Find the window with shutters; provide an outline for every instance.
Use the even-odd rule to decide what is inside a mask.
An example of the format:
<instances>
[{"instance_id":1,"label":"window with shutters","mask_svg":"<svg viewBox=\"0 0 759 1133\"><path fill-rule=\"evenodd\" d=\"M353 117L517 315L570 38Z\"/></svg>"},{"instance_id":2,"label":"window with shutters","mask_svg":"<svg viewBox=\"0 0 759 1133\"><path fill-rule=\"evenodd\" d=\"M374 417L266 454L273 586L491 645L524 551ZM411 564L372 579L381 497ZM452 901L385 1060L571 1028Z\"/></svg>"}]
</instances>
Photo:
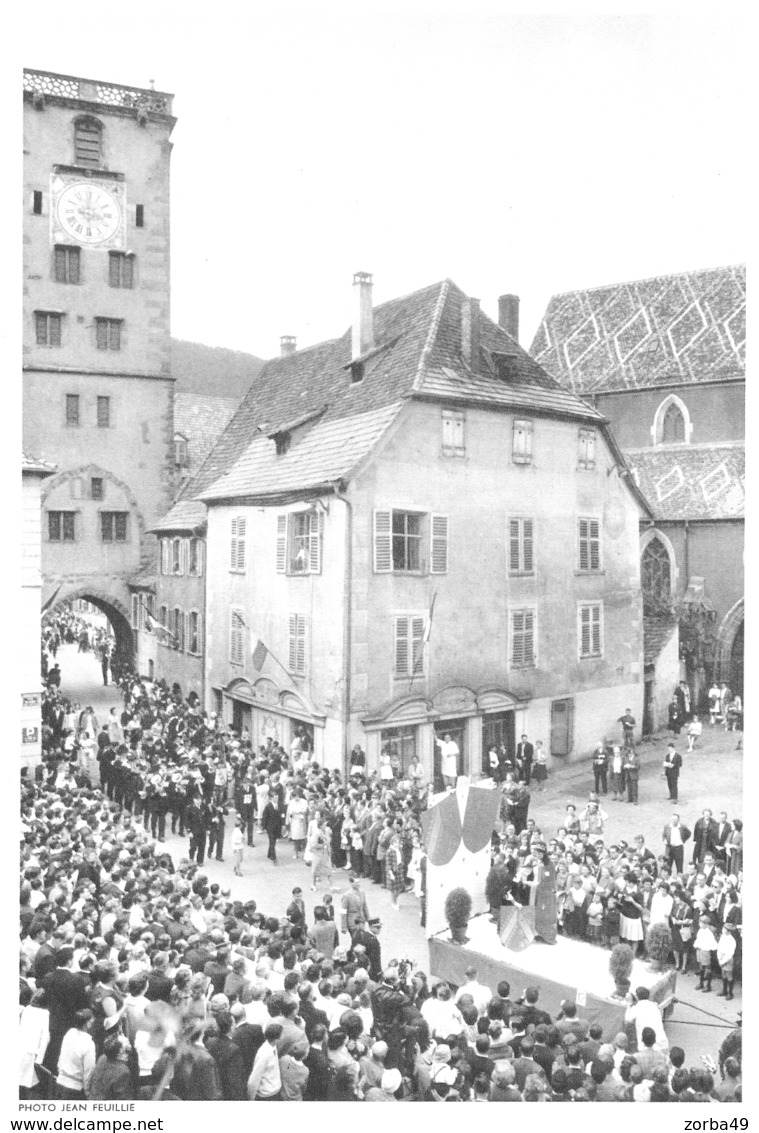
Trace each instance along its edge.
<instances>
[{"instance_id":1,"label":"window with shutters","mask_svg":"<svg viewBox=\"0 0 759 1133\"><path fill-rule=\"evenodd\" d=\"M56 347L61 347L62 315L57 312L35 311L35 329L36 345Z\"/></svg>"},{"instance_id":2,"label":"window with shutters","mask_svg":"<svg viewBox=\"0 0 759 1133\"><path fill-rule=\"evenodd\" d=\"M183 612L178 606L171 611L169 629L173 639L171 642L172 648L178 651L184 651L184 616Z\"/></svg>"},{"instance_id":3,"label":"window with shutters","mask_svg":"<svg viewBox=\"0 0 759 1133\"><path fill-rule=\"evenodd\" d=\"M186 438L180 434L175 434L174 439L174 460L176 467L181 468L187 467L189 463L188 443Z\"/></svg>"},{"instance_id":4,"label":"window with shutters","mask_svg":"<svg viewBox=\"0 0 759 1133\"><path fill-rule=\"evenodd\" d=\"M52 542L75 542L75 511L49 511L48 516L48 539Z\"/></svg>"},{"instance_id":5,"label":"window with shutters","mask_svg":"<svg viewBox=\"0 0 759 1133\"><path fill-rule=\"evenodd\" d=\"M170 540L165 538L161 540L161 575L167 575L170 573Z\"/></svg>"},{"instance_id":6,"label":"window with shutters","mask_svg":"<svg viewBox=\"0 0 759 1133\"><path fill-rule=\"evenodd\" d=\"M602 603L583 603L578 605L578 635L579 655L580 659L599 657L603 656L603 608Z\"/></svg>"},{"instance_id":7,"label":"window with shutters","mask_svg":"<svg viewBox=\"0 0 759 1133\"><path fill-rule=\"evenodd\" d=\"M514 463L523 464L532 464L533 438L533 421L522 419L515 419L513 424L512 447L512 459Z\"/></svg>"},{"instance_id":8,"label":"window with shutters","mask_svg":"<svg viewBox=\"0 0 759 1133\"><path fill-rule=\"evenodd\" d=\"M322 532L321 513L315 508L306 511L282 514L277 517L277 533L276 568L279 573L286 573L290 575L300 575L321 573L321 544Z\"/></svg>"},{"instance_id":9,"label":"window with shutters","mask_svg":"<svg viewBox=\"0 0 759 1133\"><path fill-rule=\"evenodd\" d=\"M194 537L189 539L187 548L188 552L188 575L198 577L202 576L203 572L204 543L201 539Z\"/></svg>"},{"instance_id":10,"label":"window with shutters","mask_svg":"<svg viewBox=\"0 0 759 1133\"><path fill-rule=\"evenodd\" d=\"M161 605L159 611L159 622L164 628L168 628L168 607L165 605Z\"/></svg>"},{"instance_id":11,"label":"window with shutters","mask_svg":"<svg viewBox=\"0 0 759 1133\"><path fill-rule=\"evenodd\" d=\"M97 426L101 428L106 428L110 427L111 418L110 407L110 396L97 396Z\"/></svg>"},{"instance_id":12,"label":"window with shutters","mask_svg":"<svg viewBox=\"0 0 759 1133\"><path fill-rule=\"evenodd\" d=\"M188 653L198 656L202 654L202 617L198 611L194 610L189 612L188 619L187 648Z\"/></svg>"},{"instance_id":13,"label":"window with shutters","mask_svg":"<svg viewBox=\"0 0 759 1133\"><path fill-rule=\"evenodd\" d=\"M374 573L400 572L405 573L421 573L426 569L433 573L446 573L448 568L448 517L401 510L378 510L374 511ZM429 561L425 563L425 551L429 548Z\"/></svg>"},{"instance_id":14,"label":"window with shutters","mask_svg":"<svg viewBox=\"0 0 759 1133\"><path fill-rule=\"evenodd\" d=\"M601 570L600 523L599 519L587 518L579 518L578 523L578 569L582 572L596 572Z\"/></svg>"},{"instance_id":15,"label":"window with shutters","mask_svg":"<svg viewBox=\"0 0 759 1133\"><path fill-rule=\"evenodd\" d=\"M123 320L103 317L95 317L96 345L98 350L121 351L122 325Z\"/></svg>"},{"instance_id":16,"label":"window with shutters","mask_svg":"<svg viewBox=\"0 0 759 1133\"><path fill-rule=\"evenodd\" d=\"M78 246L56 245L54 249L54 274L55 282L66 284L80 284L81 250Z\"/></svg>"},{"instance_id":17,"label":"window with shutters","mask_svg":"<svg viewBox=\"0 0 759 1133\"><path fill-rule=\"evenodd\" d=\"M134 283L134 263L135 257L132 253L118 252L109 252L109 286L113 288L128 289L133 289Z\"/></svg>"},{"instance_id":18,"label":"window with shutters","mask_svg":"<svg viewBox=\"0 0 759 1133\"><path fill-rule=\"evenodd\" d=\"M90 116L77 117L74 123L74 163L79 166L98 167L102 161L102 150L103 128L101 123L96 119Z\"/></svg>"},{"instance_id":19,"label":"window with shutters","mask_svg":"<svg viewBox=\"0 0 759 1133\"><path fill-rule=\"evenodd\" d=\"M229 655L230 663L237 665L242 665L244 661L244 644L245 626L244 617L242 611L238 609L232 609L230 612L230 628Z\"/></svg>"},{"instance_id":20,"label":"window with shutters","mask_svg":"<svg viewBox=\"0 0 759 1133\"><path fill-rule=\"evenodd\" d=\"M306 676L306 617L301 614L291 614L289 618L288 657L288 665L290 673L297 676Z\"/></svg>"},{"instance_id":21,"label":"window with shutters","mask_svg":"<svg viewBox=\"0 0 759 1133\"><path fill-rule=\"evenodd\" d=\"M531 667L536 664L537 614L534 609L512 610L510 619L511 641L510 663L512 667Z\"/></svg>"},{"instance_id":22,"label":"window with shutters","mask_svg":"<svg viewBox=\"0 0 759 1133\"><path fill-rule=\"evenodd\" d=\"M128 512L109 512L100 512L101 524L101 538L103 542L127 542L127 528Z\"/></svg>"},{"instance_id":23,"label":"window with shutters","mask_svg":"<svg viewBox=\"0 0 759 1133\"><path fill-rule=\"evenodd\" d=\"M508 574L513 574L534 575L534 522L532 518L510 518L508 525Z\"/></svg>"},{"instance_id":24,"label":"window with shutters","mask_svg":"<svg viewBox=\"0 0 759 1133\"><path fill-rule=\"evenodd\" d=\"M171 573L175 575L183 575L183 540L180 538L174 538L171 543Z\"/></svg>"},{"instance_id":25,"label":"window with shutters","mask_svg":"<svg viewBox=\"0 0 759 1133\"><path fill-rule=\"evenodd\" d=\"M245 517L239 516L231 518L230 568L230 572L244 573L246 565L246 530L247 522Z\"/></svg>"},{"instance_id":26,"label":"window with shutters","mask_svg":"<svg viewBox=\"0 0 759 1133\"><path fill-rule=\"evenodd\" d=\"M425 675L424 631L426 620L425 615L414 614L394 617L395 634L394 665L394 676L400 678Z\"/></svg>"},{"instance_id":27,"label":"window with shutters","mask_svg":"<svg viewBox=\"0 0 759 1133\"><path fill-rule=\"evenodd\" d=\"M466 456L465 435L465 412L442 410L442 452L444 456L462 457Z\"/></svg>"},{"instance_id":28,"label":"window with shutters","mask_svg":"<svg viewBox=\"0 0 759 1133\"><path fill-rule=\"evenodd\" d=\"M133 594L131 601L131 623L133 629L138 630L141 628L140 623L140 596L137 594Z\"/></svg>"},{"instance_id":29,"label":"window with shutters","mask_svg":"<svg viewBox=\"0 0 759 1133\"><path fill-rule=\"evenodd\" d=\"M578 468L588 470L594 470L596 465L595 452L596 435L594 430L590 429L580 429L578 435Z\"/></svg>"}]
</instances>

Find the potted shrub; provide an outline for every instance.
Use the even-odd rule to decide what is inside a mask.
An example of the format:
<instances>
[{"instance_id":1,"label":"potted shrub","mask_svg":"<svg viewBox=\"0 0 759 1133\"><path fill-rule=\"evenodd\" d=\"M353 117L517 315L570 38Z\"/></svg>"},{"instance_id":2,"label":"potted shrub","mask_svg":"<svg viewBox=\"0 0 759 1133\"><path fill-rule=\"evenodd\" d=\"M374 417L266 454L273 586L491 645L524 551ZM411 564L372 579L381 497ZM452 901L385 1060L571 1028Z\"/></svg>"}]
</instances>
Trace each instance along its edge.
<instances>
[{"instance_id":1,"label":"potted shrub","mask_svg":"<svg viewBox=\"0 0 759 1133\"><path fill-rule=\"evenodd\" d=\"M615 994L622 997L626 995L630 987L630 977L632 972L634 957L633 949L628 945L619 943L612 948L609 961L609 970L615 984Z\"/></svg>"},{"instance_id":2,"label":"potted shrub","mask_svg":"<svg viewBox=\"0 0 759 1133\"><path fill-rule=\"evenodd\" d=\"M472 908L472 899L467 890L461 887L457 887L450 891L445 900L445 915L450 929L453 942L460 944L465 944L468 938L466 932Z\"/></svg>"},{"instance_id":3,"label":"potted shrub","mask_svg":"<svg viewBox=\"0 0 759 1133\"><path fill-rule=\"evenodd\" d=\"M655 923L650 926L646 935L645 946L651 966L654 971L661 972L665 971L670 967L669 958L672 951L672 939L669 927L663 923Z\"/></svg>"}]
</instances>

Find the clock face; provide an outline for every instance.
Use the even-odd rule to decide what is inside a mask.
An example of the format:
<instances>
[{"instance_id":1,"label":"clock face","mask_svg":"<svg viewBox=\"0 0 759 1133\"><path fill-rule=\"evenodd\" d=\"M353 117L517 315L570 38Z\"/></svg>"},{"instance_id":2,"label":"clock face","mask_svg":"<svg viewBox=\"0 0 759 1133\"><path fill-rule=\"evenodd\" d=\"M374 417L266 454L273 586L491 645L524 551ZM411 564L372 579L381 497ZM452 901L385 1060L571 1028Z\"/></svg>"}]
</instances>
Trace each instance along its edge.
<instances>
[{"instance_id":1,"label":"clock face","mask_svg":"<svg viewBox=\"0 0 759 1133\"><path fill-rule=\"evenodd\" d=\"M85 181L69 184L60 194L57 203L57 220L60 227L70 238L80 244L96 246L112 239L120 225L121 219L120 205L115 196L101 185Z\"/></svg>"}]
</instances>

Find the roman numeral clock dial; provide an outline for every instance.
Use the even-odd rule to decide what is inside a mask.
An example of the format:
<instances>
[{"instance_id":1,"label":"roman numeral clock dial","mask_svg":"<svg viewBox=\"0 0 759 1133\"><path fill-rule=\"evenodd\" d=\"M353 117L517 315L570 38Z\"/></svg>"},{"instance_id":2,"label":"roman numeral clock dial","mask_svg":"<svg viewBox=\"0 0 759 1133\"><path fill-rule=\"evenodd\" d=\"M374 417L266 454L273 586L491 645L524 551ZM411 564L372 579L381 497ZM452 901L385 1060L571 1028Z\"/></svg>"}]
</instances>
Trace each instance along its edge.
<instances>
[{"instance_id":1,"label":"roman numeral clock dial","mask_svg":"<svg viewBox=\"0 0 759 1133\"><path fill-rule=\"evenodd\" d=\"M119 244L118 236L122 227L122 206L116 195L109 188L97 183L77 181L61 188L57 195L54 219L55 225L67 238L79 244L94 247L106 245L113 248Z\"/></svg>"}]
</instances>

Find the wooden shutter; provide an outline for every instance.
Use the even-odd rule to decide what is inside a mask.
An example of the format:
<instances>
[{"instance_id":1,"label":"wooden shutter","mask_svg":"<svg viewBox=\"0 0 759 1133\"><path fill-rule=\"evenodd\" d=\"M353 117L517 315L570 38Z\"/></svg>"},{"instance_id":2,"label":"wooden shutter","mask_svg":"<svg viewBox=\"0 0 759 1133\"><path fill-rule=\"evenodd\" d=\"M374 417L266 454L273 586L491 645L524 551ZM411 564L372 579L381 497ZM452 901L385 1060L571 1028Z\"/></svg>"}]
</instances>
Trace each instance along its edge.
<instances>
[{"instance_id":1,"label":"wooden shutter","mask_svg":"<svg viewBox=\"0 0 759 1133\"><path fill-rule=\"evenodd\" d=\"M534 565L533 548L534 544L533 533L533 519L525 519L522 521L523 531L523 569L525 573L532 573L534 569Z\"/></svg>"},{"instance_id":2,"label":"wooden shutter","mask_svg":"<svg viewBox=\"0 0 759 1133\"><path fill-rule=\"evenodd\" d=\"M409 674L410 666L409 618L405 617L395 617L395 676L404 676Z\"/></svg>"},{"instance_id":3,"label":"wooden shutter","mask_svg":"<svg viewBox=\"0 0 759 1133\"><path fill-rule=\"evenodd\" d=\"M199 577L203 575L204 571L205 547L205 541L199 538L196 540L197 554L197 574Z\"/></svg>"},{"instance_id":4,"label":"wooden shutter","mask_svg":"<svg viewBox=\"0 0 759 1133\"><path fill-rule=\"evenodd\" d=\"M289 670L296 675L305 675L305 615L291 614L289 618Z\"/></svg>"},{"instance_id":5,"label":"wooden shutter","mask_svg":"<svg viewBox=\"0 0 759 1133\"><path fill-rule=\"evenodd\" d=\"M588 520L581 519L579 522L579 570L588 570L590 560L588 542Z\"/></svg>"},{"instance_id":6,"label":"wooden shutter","mask_svg":"<svg viewBox=\"0 0 759 1133\"><path fill-rule=\"evenodd\" d=\"M410 625L411 653L411 672L417 674L423 674L424 670L424 632L426 619L422 616L409 618Z\"/></svg>"},{"instance_id":7,"label":"wooden shutter","mask_svg":"<svg viewBox=\"0 0 759 1133\"><path fill-rule=\"evenodd\" d=\"M463 413L458 413L453 416L452 423L452 438L454 451L464 454L465 450L465 419Z\"/></svg>"},{"instance_id":8,"label":"wooden shutter","mask_svg":"<svg viewBox=\"0 0 759 1133\"><path fill-rule=\"evenodd\" d=\"M197 630L196 637L197 642L196 651L198 655L203 655L203 618L201 614L197 612L196 617Z\"/></svg>"},{"instance_id":9,"label":"wooden shutter","mask_svg":"<svg viewBox=\"0 0 759 1133\"><path fill-rule=\"evenodd\" d=\"M230 569L234 571L241 572L245 570L245 549L246 521L245 517L238 516L231 520L231 539L230 562Z\"/></svg>"},{"instance_id":10,"label":"wooden shutter","mask_svg":"<svg viewBox=\"0 0 759 1133\"><path fill-rule=\"evenodd\" d=\"M310 524L309 539L309 569L310 573L321 573L321 513L317 511L310 514L309 520Z\"/></svg>"},{"instance_id":11,"label":"wooden shutter","mask_svg":"<svg viewBox=\"0 0 759 1133\"><path fill-rule=\"evenodd\" d=\"M511 662L513 666L522 667L525 662L525 611L517 611L512 614L512 655Z\"/></svg>"},{"instance_id":12,"label":"wooden shutter","mask_svg":"<svg viewBox=\"0 0 759 1133\"><path fill-rule=\"evenodd\" d=\"M521 564L520 557L520 521L516 519L509 520L509 571L515 573L520 571Z\"/></svg>"},{"instance_id":13,"label":"wooden shutter","mask_svg":"<svg viewBox=\"0 0 759 1133\"><path fill-rule=\"evenodd\" d=\"M591 638L593 654L600 656L602 652L601 633L601 610L600 606L593 606L591 609Z\"/></svg>"},{"instance_id":14,"label":"wooden shutter","mask_svg":"<svg viewBox=\"0 0 759 1133\"><path fill-rule=\"evenodd\" d=\"M288 517L286 512L277 516L276 555L276 573L285 573L287 564L287 533Z\"/></svg>"},{"instance_id":15,"label":"wooden shutter","mask_svg":"<svg viewBox=\"0 0 759 1133\"><path fill-rule=\"evenodd\" d=\"M589 527L589 557L591 570L600 570L600 532L598 520L591 520L588 525Z\"/></svg>"},{"instance_id":16,"label":"wooden shutter","mask_svg":"<svg viewBox=\"0 0 759 1133\"><path fill-rule=\"evenodd\" d=\"M230 661L235 664L242 664L244 651L243 640L243 620L241 614L235 610L230 611Z\"/></svg>"},{"instance_id":17,"label":"wooden shutter","mask_svg":"<svg viewBox=\"0 0 759 1133\"><path fill-rule=\"evenodd\" d=\"M580 610L580 652L581 656L586 657L591 655L591 608L588 606L582 606Z\"/></svg>"},{"instance_id":18,"label":"wooden shutter","mask_svg":"<svg viewBox=\"0 0 759 1133\"><path fill-rule=\"evenodd\" d=\"M374 510L374 573L384 573L392 571L392 539L391 532L392 512L383 510Z\"/></svg>"},{"instance_id":19,"label":"wooden shutter","mask_svg":"<svg viewBox=\"0 0 759 1133\"><path fill-rule=\"evenodd\" d=\"M450 413L443 411L442 418L442 442L444 451L451 451L454 447L454 420Z\"/></svg>"},{"instance_id":20,"label":"wooden shutter","mask_svg":"<svg viewBox=\"0 0 759 1133\"><path fill-rule=\"evenodd\" d=\"M165 575L169 574L169 552L170 544L169 540L165 538L161 540L161 573Z\"/></svg>"},{"instance_id":21,"label":"wooden shutter","mask_svg":"<svg viewBox=\"0 0 759 1133\"><path fill-rule=\"evenodd\" d=\"M430 564L430 572L436 574L448 573L448 517L444 515L438 515L432 514L430 527L431 535Z\"/></svg>"}]
</instances>

